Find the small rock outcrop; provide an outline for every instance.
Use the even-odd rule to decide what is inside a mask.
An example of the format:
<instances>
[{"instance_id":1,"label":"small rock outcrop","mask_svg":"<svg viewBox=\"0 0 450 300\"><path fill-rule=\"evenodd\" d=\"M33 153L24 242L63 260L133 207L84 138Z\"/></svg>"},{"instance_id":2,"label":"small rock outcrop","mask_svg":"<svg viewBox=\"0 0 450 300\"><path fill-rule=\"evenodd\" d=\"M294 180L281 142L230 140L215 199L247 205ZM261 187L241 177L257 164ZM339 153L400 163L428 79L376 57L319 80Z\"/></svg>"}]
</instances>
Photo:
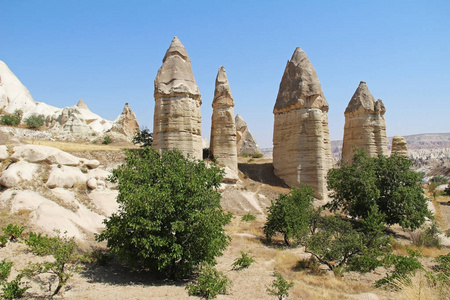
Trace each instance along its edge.
<instances>
[{"instance_id":1,"label":"small rock outcrop","mask_svg":"<svg viewBox=\"0 0 450 300\"><path fill-rule=\"evenodd\" d=\"M287 64L280 85L279 91L273 112L275 120L274 124L273 147L273 162L275 175L283 180L290 186L298 186L305 183L315 190L314 195L320 199L327 199L326 175L332 164L331 148L328 123L328 104L323 93L315 70L304 51L298 47Z\"/></svg>"},{"instance_id":2,"label":"small rock outcrop","mask_svg":"<svg viewBox=\"0 0 450 300\"><path fill-rule=\"evenodd\" d=\"M394 136L392 140L391 155L396 154L406 156L408 156L408 150L407 143L405 138L401 136Z\"/></svg>"},{"instance_id":3,"label":"small rock outcrop","mask_svg":"<svg viewBox=\"0 0 450 300\"><path fill-rule=\"evenodd\" d=\"M211 152L216 159L218 164L229 168L236 173L238 169L237 164L236 128L234 114L234 102L229 85L226 73L225 68L221 66L216 77L214 99L212 105L213 109L211 130L210 147Z\"/></svg>"},{"instance_id":4,"label":"small rock outcrop","mask_svg":"<svg viewBox=\"0 0 450 300\"><path fill-rule=\"evenodd\" d=\"M176 36L172 42L164 57L162 65L158 72L154 82L155 89L154 92L155 104L153 134L153 145L154 149L160 152L174 149L178 149L185 155L197 159L202 159L201 113L200 109L201 101L201 95L192 72L191 63L185 48Z\"/></svg>"},{"instance_id":5,"label":"small rock outcrop","mask_svg":"<svg viewBox=\"0 0 450 300\"><path fill-rule=\"evenodd\" d=\"M247 124L241 115L237 113L235 120L236 132L236 136L237 152L240 157L245 153L251 155L255 153L262 153L262 152L254 137L249 130Z\"/></svg>"},{"instance_id":6,"label":"small rock outcrop","mask_svg":"<svg viewBox=\"0 0 450 300\"><path fill-rule=\"evenodd\" d=\"M342 159L345 163L351 161L354 149L359 148L364 149L370 157L374 157L380 154L387 155L387 148L386 125L384 117L386 110L384 104L380 99L376 101L370 92L365 82L361 81L358 87L350 101L345 111L345 121L342 154Z\"/></svg>"},{"instance_id":7,"label":"small rock outcrop","mask_svg":"<svg viewBox=\"0 0 450 300\"><path fill-rule=\"evenodd\" d=\"M130 104L126 103L122 112L116 119L114 122L111 130L117 132L121 133L130 138L132 138L139 130L139 124L136 116L129 106L129 105Z\"/></svg>"}]
</instances>

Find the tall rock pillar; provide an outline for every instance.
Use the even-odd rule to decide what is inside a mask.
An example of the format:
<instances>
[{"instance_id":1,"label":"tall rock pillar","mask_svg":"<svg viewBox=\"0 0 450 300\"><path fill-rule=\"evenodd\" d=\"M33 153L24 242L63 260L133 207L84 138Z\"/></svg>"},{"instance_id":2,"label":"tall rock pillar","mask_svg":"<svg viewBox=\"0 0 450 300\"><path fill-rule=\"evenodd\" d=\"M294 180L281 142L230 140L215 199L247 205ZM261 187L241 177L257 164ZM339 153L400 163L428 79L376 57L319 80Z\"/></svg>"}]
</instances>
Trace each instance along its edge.
<instances>
[{"instance_id":1,"label":"tall rock pillar","mask_svg":"<svg viewBox=\"0 0 450 300\"><path fill-rule=\"evenodd\" d=\"M301 183L309 186L315 190L314 195L320 199L327 199L327 191L326 176L328 171L332 166L332 160L328 121L328 104L323 93L315 70L304 51L297 47L292 57L287 63L281 82L274 110L273 162L275 175L282 179L290 186L297 186Z\"/></svg>"},{"instance_id":2,"label":"tall rock pillar","mask_svg":"<svg viewBox=\"0 0 450 300\"><path fill-rule=\"evenodd\" d=\"M210 143L210 148L213 155L216 159L219 165L225 166L236 172L238 171L237 162L236 129L234 113L234 102L229 85L225 69L222 65L218 70L215 85L214 99L212 105L213 108Z\"/></svg>"},{"instance_id":3,"label":"tall rock pillar","mask_svg":"<svg viewBox=\"0 0 450 300\"><path fill-rule=\"evenodd\" d=\"M401 136L394 136L392 140L391 155L395 155L394 154L405 156L408 157L408 152L407 143L405 138Z\"/></svg>"},{"instance_id":4,"label":"tall rock pillar","mask_svg":"<svg viewBox=\"0 0 450 300\"><path fill-rule=\"evenodd\" d=\"M191 63L185 48L181 43L177 37L175 37L166 53L161 67L158 72L154 82L155 88L154 92L155 102L153 136L153 148L159 152L175 149L179 150L186 156L197 159L202 159L201 115L200 106L202 102L200 92L196 83L192 72Z\"/></svg>"},{"instance_id":5,"label":"tall rock pillar","mask_svg":"<svg viewBox=\"0 0 450 300\"><path fill-rule=\"evenodd\" d=\"M374 157L380 154L387 155L386 123L384 117L386 110L384 104L380 99L376 101L370 92L365 82L361 81L358 87L350 101L345 112L345 121L342 154L342 162L350 162L355 148L360 148L365 150L370 157Z\"/></svg>"}]
</instances>

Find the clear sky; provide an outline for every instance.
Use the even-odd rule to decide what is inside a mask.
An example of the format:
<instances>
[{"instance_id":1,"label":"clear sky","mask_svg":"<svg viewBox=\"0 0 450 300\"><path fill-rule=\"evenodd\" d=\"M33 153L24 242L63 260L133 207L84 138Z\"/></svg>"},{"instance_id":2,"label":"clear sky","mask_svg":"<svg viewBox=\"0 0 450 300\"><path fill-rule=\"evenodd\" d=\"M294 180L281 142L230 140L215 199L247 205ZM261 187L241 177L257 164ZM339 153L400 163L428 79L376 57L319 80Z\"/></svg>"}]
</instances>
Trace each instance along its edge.
<instances>
[{"instance_id":1,"label":"clear sky","mask_svg":"<svg viewBox=\"0 0 450 300\"><path fill-rule=\"evenodd\" d=\"M215 78L220 65L225 66L235 103L235 112L242 115L261 147L272 147L273 121L273 109L284 68L296 47L301 47L308 55L316 70L329 106L329 121L331 140L342 140L345 108L361 80L365 81L376 99L382 99L386 108L387 136L450 131L450 1L396 1L299 1L161 1L39 0L0 0L0 60L4 61L29 90L35 100L59 107L71 106L83 98L92 111L109 120L115 119L127 101L136 114L141 125L152 129L154 105L154 79L173 37L178 36L186 48L192 63L193 72L202 95L202 135L209 139Z\"/></svg>"}]
</instances>

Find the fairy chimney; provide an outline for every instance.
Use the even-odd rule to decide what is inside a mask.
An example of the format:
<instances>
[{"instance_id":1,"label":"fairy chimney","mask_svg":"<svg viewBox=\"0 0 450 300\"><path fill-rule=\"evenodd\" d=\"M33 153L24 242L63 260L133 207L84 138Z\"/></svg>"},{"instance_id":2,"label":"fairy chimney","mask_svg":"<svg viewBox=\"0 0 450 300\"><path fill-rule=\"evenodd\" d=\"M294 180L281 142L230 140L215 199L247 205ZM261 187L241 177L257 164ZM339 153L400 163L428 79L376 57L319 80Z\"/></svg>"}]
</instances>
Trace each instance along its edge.
<instances>
[{"instance_id":1,"label":"fairy chimney","mask_svg":"<svg viewBox=\"0 0 450 300\"><path fill-rule=\"evenodd\" d=\"M394 136L392 140L391 155L395 154L405 156L407 157L408 155L408 150L407 143L405 138L401 136Z\"/></svg>"}]
</instances>

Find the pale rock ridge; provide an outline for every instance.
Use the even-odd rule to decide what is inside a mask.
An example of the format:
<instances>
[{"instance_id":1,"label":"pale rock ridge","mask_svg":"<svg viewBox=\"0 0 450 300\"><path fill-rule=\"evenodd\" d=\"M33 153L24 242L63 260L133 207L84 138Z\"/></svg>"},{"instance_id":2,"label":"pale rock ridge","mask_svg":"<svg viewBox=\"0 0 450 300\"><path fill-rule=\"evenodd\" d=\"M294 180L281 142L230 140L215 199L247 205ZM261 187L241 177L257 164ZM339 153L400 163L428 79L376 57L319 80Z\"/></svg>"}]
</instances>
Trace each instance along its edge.
<instances>
[{"instance_id":1,"label":"pale rock ridge","mask_svg":"<svg viewBox=\"0 0 450 300\"><path fill-rule=\"evenodd\" d=\"M251 155L257 153L262 153L262 152L254 137L249 130L247 124L241 115L237 114L235 118L236 134L237 153L241 156L246 153Z\"/></svg>"},{"instance_id":2,"label":"pale rock ridge","mask_svg":"<svg viewBox=\"0 0 450 300\"><path fill-rule=\"evenodd\" d=\"M392 140L391 155L396 154L404 156L408 156L408 150L407 143L405 138L401 136L394 136Z\"/></svg>"},{"instance_id":3,"label":"pale rock ridge","mask_svg":"<svg viewBox=\"0 0 450 300\"><path fill-rule=\"evenodd\" d=\"M229 167L232 171L237 172L238 170L237 157L236 128L233 108L235 104L231 92L225 69L222 65L218 71L215 84L215 88L214 99L212 104L213 110L211 127L210 150L219 165Z\"/></svg>"},{"instance_id":4,"label":"pale rock ridge","mask_svg":"<svg viewBox=\"0 0 450 300\"><path fill-rule=\"evenodd\" d=\"M187 54L186 50L177 37L175 37L166 53L161 67L158 72L154 82L155 89L154 92L155 102L153 136L153 145L154 149L160 152L175 149L180 150L184 155L196 159L202 159L201 115L200 107L201 103L201 96L193 75L190 60Z\"/></svg>"},{"instance_id":5,"label":"pale rock ridge","mask_svg":"<svg viewBox=\"0 0 450 300\"><path fill-rule=\"evenodd\" d=\"M370 157L374 157L380 154L387 155L386 123L384 117L386 110L384 104L380 99L376 101L370 92L365 82L361 81L350 101L345 111L345 121L342 154L342 159L345 163L351 161L354 149L359 148L364 149Z\"/></svg>"},{"instance_id":6,"label":"pale rock ridge","mask_svg":"<svg viewBox=\"0 0 450 300\"><path fill-rule=\"evenodd\" d=\"M0 110L2 109L8 113L13 113L16 109L20 109L24 112L31 110L36 106L36 103L28 90L13 73L3 61L0 61Z\"/></svg>"},{"instance_id":7,"label":"pale rock ridge","mask_svg":"<svg viewBox=\"0 0 450 300\"><path fill-rule=\"evenodd\" d=\"M111 131L113 131L121 133L130 138L132 138L139 130L139 124L136 116L129 106L129 105L130 104L126 103L122 112L114 121L112 126Z\"/></svg>"},{"instance_id":8,"label":"pale rock ridge","mask_svg":"<svg viewBox=\"0 0 450 300\"><path fill-rule=\"evenodd\" d=\"M332 166L332 160L327 113L328 109L328 103L324 96L315 70L304 51L297 47L292 57L287 63L280 85L279 91L274 109L273 161L275 175L282 179L290 186L298 186L302 184L306 184L315 190L314 195L320 199L327 199L327 191L326 176L328 171Z\"/></svg>"}]
</instances>

